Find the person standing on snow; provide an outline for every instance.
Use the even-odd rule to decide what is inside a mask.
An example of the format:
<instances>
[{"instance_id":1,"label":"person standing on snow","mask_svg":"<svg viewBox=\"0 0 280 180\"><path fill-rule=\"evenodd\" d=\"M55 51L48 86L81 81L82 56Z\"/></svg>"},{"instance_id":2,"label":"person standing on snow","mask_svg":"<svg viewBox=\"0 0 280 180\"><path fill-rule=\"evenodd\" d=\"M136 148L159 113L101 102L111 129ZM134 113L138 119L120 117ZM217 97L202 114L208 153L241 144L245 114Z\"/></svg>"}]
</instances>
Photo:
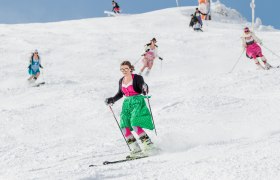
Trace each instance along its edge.
<instances>
[{"instance_id":1,"label":"person standing on snow","mask_svg":"<svg viewBox=\"0 0 280 180\"><path fill-rule=\"evenodd\" d=\"M246 56L251 59L254 59L255 62L258 67L258 68L267 70L271 68L272 66L268 63L266 58L265 57L262 53L261 47L257 44L258 42L261 46L262 45L262 41L247 27L244 28L244 33L241 38L242 38L243 46L246 50ZM260 57L265 66L263 67L260 63L258 59L256 58Z\"/></svg>"},{"instance_id":2,"label":"person standing on snow","mask_svg":"<svg viewBox=\"0 0 280 180\"><path fill-rule=\"evenodd\" d=\"M113 8L112 11L117 14L121 13L120 12L120 5L119 7L118 3L113 0L112 3Z\"/></svg>"},{"instance_id":3,"label":"person standing on snow","mask_svg":"<svg viewBox=\"0 0 280 180\"><path fill-rule=\"evenodd\" d=\"M202 31L201 26L197 18L197 17L192 14L191 15L191 20L189 26L190 28L191 26L194 30L195 31L199 31L203 32L203 29Z\"/></svg>"},{"instance_id":4,"label":"person standing on snow","mask_svg":"<svg viewBox=\"0 0 280 180\"><path fill-rule=\"evenodd\" d=\"M148 75L153 66L153 65L155 58L159 57L160 60L164 60L162 58L158 56L158 46L156 44L156 38L154 38L149 42L151 43L146 44L145 47L145 53L141 56L145 56L144 57L142 61L143 62L143 66L140 70L139 75L141 75L145 69L146 68L148 68L148 70L147 70L145 75Z\"/></svg>"},{"instance_id":5,"label":"person standing on snow","mask_svg":"<svg viewBox=\"0 0 280 180\"><path fill-rule=\"evenodd\" d=\"M154 126L152 121L152 117L144 100L146 97L141 94L146 95L148 91L148 87L144 80L142 76L132 73L134 70L134 66L128 61L123 61L120 66L120 70L123 74L123 77L119 81L119 88L117 93L114 97L106 98L105 102L107 106L113 104L124 96L126 97L123 102L122 109L120 117L120 126L128 144L131 149L130 155L126 158L131 158L136 157L141 154L142 151L131 131L135 131L139 137L143 145L143 152L147 152L153 148L153 144L149 137L143 129L143 128L153 130Z\"/></svg>"},{"instance_id":6,"label":"person standing on snow","mask_svg":"<svg viewBox=\"0 0 280 180\"><path fill-rule=\"evenodd\" d=\"M203 26L202 18L201 15L206 15L202 13L202 11L201 13L197 7L193 15L197 18L199 23L200 23L201 27Z\"/></svg>"},{"instance_id":7,"label":"person standing on snow","mask_svg":"<svg viewBox=\"0 0 280 180\"><path fill-rule=\"evenodd\" d=\"M35 50L30 59L30 63L28 67L28 71L30 75L30 78L29 76L28 81L29 81L33 80L36 81L40 74L40 68L44 69L43 68L41 64L41 60L37 50Z\"/></svg>"}]
</instances>

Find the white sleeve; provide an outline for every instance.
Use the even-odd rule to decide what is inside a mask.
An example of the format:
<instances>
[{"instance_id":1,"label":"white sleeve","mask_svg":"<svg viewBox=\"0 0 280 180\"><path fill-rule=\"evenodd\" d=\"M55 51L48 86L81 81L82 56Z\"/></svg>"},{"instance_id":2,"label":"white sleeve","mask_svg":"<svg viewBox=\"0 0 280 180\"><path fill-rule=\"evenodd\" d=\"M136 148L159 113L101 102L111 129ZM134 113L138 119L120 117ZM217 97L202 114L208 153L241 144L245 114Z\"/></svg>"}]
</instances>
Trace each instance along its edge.
<instances>
[{"instance_id":1,"label":"white sleeve","mask_svg":"<svg viewBox=\"0 0 280 180\"><path fill-rule=\"evenodd\" d=\"M242 41L242 45L245 49L246 45L246 41L244 36L241 37Z\"/></svg>"},{"instance_id":2,"label":"white sleeve","mask_svg":"<svg viewBox=\"0 0 280 180\"><path fill-rule=\"evenodd\" d=\"M146 45L145 48L144 52L145 51L144 53L146 53L149 48L150 50L150 47Z\"/></svg>"},{"instance_id":3,"label":"white sleeve","mask_svg":"<svg viewBox=\"0 0 280 180\"><path fill-rule=\"evenodd\" d=\"M156 47L154 52L155 56L156 59L158 56L158 48Z\"/></svg>"}]
</instances>

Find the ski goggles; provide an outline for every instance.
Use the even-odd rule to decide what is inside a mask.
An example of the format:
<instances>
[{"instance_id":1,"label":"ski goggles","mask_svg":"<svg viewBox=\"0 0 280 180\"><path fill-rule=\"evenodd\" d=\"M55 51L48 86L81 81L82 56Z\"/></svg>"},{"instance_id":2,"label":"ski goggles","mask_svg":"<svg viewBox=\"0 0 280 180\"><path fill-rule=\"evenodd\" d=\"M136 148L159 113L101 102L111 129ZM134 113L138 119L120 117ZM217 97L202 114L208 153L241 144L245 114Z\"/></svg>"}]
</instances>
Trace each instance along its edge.
<instances>
[{"instance_id":1,"label":"ski goggles","mask_svg":"<svg viewBox=\"0 0 280 180\"><path fill-rule=\"evenodd\" d=\"M245 27L244 30L245 33L250 32L249 28L247 27Z\"/></svg>"},{"instance_id":2,"label":"ski goggles","mask_svg":"<svg viewBox=\"0 0 280 180\"><path fill-rule=\"evenodd\" d=\"M121 68L120 70L121 72L128 71L130 69L128 68Z\"/></svg>"}]
</instances>

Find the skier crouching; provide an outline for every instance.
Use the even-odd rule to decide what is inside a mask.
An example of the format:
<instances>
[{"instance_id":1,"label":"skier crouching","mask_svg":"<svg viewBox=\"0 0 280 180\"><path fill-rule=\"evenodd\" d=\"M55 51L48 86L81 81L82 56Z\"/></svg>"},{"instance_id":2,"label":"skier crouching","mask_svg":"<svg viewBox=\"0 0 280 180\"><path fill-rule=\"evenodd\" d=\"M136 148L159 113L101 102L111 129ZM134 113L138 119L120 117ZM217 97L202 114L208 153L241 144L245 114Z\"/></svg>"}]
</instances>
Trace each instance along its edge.
<instances>
[{"instance_id":1,"label":"skier crouching","mask_svg":"<svg viewBox=\"0 0 280 180\"><path fill-rule=\"evenodd\" d=\"M268 63L266 58L265 57L262 53L261 47L257 44L258 42L261 46L262 44L262 43L260 39L247 27L244 28L244 33L242 37L243 46L246 50L246 56L251 59L255 59L254 60L256 64L259 69L265 69L267 70L271 68L272 66ZM260 57L264 65L264 67L260 64L259 60L256 58Z\"/></svg>"},{"instance_id":2,"label":"skier crouching","mask_svg":"<svg viewBox=\"0 0 280 180\"><path fill-rule=\"evenodd\" d=\"M143 129L143 128L153 130L154 126L152 121L152 117L148 108L145 102L145 96L141 95L142 94L146 95L148 91L148 86L146 85L142 76L135 74L131 74L134 70L134 66L128 61L123 61L120 66L120 71L123 73L123 77L119 81L119 89L117 94L113 97L108 98L104 101L108 106L113 104L124 96L125 96L120 117L120 127L122 131L131 150L130 155L126 158L133 158L141 155L142 150L136 140L131 131L135 131L142 143L143 147L143 153L147 152L153 148L153 144L149 137Z\"/></svg>"}]
</instances>

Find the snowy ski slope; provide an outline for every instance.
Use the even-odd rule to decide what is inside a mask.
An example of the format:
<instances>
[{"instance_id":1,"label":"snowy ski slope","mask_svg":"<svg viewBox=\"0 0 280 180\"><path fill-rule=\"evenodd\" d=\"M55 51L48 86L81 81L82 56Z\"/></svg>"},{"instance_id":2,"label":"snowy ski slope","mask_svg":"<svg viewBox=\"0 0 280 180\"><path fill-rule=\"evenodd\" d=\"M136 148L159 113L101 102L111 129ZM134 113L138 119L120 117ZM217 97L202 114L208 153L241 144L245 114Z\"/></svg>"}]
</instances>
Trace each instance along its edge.
<instances>
[{"instance_id":1,"label":"snowy ski slope","mask_svg":"<svg viewBox=\"0 0 280 180\"><path fill-rule=\"evenodd\" d=\"M276 69L265 71L256 70L254 63L243 56L233 73L229 73L242 51L240 37L246 22L239 13L216 3L212 11L214 20L204 24L204 33L197 33L188 28L190 17L195 7L172 8L136 15L88 19L53 23L37 24L0 25L0 133L0 179L85 179L157 179L162 180L187 179L191 180L220 179L228 180L245 179L280 179L280 118L279 114L280 100L280 71ZM88 168L89 164L100 164L106 160L118 160L126 156L128 151L111 113L103 100L117 93L118 81L121 76L119 65L122 60L138 61L145 45L152 37L157 37L160 55L164 58L164 62L157 61L149 77L145 77L152 95L151 103L157 129L158 137L152 132L148 132L155 144L163 150L156 156L120 164ZM27 68L30 52L37 48L42 58L43 72L38 81L46 81L46 85L36 88L27 85ZM259 26L255 32L263 41L265 45L279 54L280 32L270 27ZM280 60L264 48L264 53L272 65L280 65ZM112 107L119 116L122 99ZM138 73L140 63L136 67Z\"/></svg>"}]
</instances>

